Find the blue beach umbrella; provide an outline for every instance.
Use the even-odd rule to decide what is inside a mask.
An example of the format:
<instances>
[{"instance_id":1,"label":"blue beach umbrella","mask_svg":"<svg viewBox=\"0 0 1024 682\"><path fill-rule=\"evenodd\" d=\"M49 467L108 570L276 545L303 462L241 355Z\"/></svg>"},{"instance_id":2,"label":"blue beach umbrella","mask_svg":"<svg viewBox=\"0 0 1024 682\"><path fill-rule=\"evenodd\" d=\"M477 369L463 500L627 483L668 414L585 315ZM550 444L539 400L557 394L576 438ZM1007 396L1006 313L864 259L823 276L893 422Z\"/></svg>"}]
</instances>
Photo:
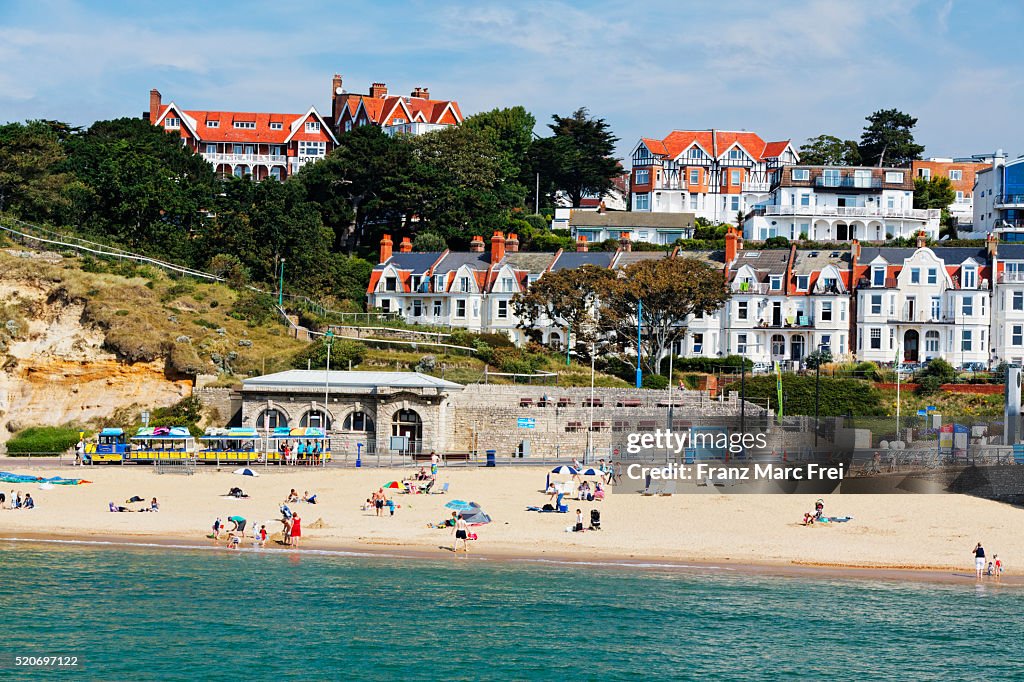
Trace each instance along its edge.
<instances>
[{"instance_id":1,"label":"blue beach umbrella","mask_svg":"<svg viewBox=\"0 0 1024 682\"><path fill-rule=\"evenodd\" d=\"M233 471L233 474L253 477L257 477L259 474L252 469L247 467L242 467L244 468L239 468Z\"/></svg>"},{"instance_id":2,"label":"blue beach umbrella","mask_svg":"<svg viewBox=\"0 0 1024 682\"><path fill-rule=\"evenodd\" d=\"M590 467L584 469L580 472L580 476L585 477L603 477L603 473L599 469Z\"/></svg>"},{"instance_id":3,"label":"blue beach umbrella","mask_svg":"<svg viewBox=\"0 0 1024 682\"><path fill-rule=\"evenodd\" d=\"M574 476L579 473L577 469L571 466L565 465L560 465L551 470L551 471L546 478L545 489L551 484L551 474L566 476Z\"/></svg>"},{"instance_id":4,"label":"blue beach umbrella","mask_svg":"<svg viewBox=\"0 0 1024 682\"><path fill-rule=\"evenodd\" d=\"M471 509L474 506L468 502L461 500L452 500L445 505L446 508L451 509L457 511L463 511Z\"/></svg>"}]
</instances>

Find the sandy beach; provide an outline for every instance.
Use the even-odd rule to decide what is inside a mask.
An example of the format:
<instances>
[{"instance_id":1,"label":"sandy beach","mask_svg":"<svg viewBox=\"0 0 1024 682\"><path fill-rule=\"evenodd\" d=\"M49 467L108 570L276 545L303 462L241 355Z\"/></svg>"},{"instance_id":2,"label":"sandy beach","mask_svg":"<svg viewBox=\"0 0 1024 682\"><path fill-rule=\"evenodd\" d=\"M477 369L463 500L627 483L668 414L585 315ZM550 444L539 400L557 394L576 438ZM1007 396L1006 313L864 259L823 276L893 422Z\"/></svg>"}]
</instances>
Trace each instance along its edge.
<instances>
[{"instance_id":1,"label":"sandy beach","mask_svg":"<svg viewBox=\"0 0 1024 682\"><path fill-rule=\"evenodd\" d=\"M30 492L37 502L34 510L0 510L0 538L60 538L212 545L206 537L215 518L239 515L273 533L280 530L278 507L290 490L317 492L318 504L291 504L303 519L302 548L337 549L371 552L392 551L438 557L451 556L452 531L428 528L451 515L443 505L454 498L479 502L494 522L475 529L480 539L470 544L473 555L579 561L690 562L777 569L911 571L973 577L972 547L979 541L1006 562L1009 582L1018 583L1024 575L1024 539L1017 530L1024 522L1024 509L968 496L952 495L834 495L825 499L827 515L855 517L850 523L801 526L802 513L813 508L814 497L801 495L680 495L657 497L612 493L602 502L569 502L571 512L580 507L588 521L590 508L601 509L602 531L567 533L575 514L530 513L524 507L548 501L542 492L546 468L452 468L440 470L439 483L449 482L448 495L393 495L399 507L393 517L360 508L371 492L389 481L413 474L411 469L259 469L259 478L236 476L228 469L200 468L194 476L159 475L149 466L13 468L16 473L86 478L93 483L40 490L38 485L4 484L3 489ZM160 499L159 513L110 513L108 502L122 504L133 495ZM224 496L235 485L251 496L246 500Z\"/></svg>"}]
</instances>

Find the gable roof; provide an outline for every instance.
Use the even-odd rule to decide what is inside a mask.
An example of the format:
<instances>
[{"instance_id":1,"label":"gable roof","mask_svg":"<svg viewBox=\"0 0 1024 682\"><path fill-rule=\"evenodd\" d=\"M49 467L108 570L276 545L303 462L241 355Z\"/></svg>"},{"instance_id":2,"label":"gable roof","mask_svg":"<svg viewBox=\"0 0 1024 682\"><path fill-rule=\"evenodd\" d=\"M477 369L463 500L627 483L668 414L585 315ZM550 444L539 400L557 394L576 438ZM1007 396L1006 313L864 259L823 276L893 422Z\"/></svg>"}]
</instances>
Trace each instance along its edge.
<instances>
[{"instance_id":1,"label":"gable roof","mask_svg":"<svg viewBox=\"0 0 1024 682\"><path fill-rule=\"evenodd\" d=\"M172 102L163 107L153 124L161 127L166 116L173 110L181 116L182 122L197 140L212 142L232 142L286 144L301 127L302 123L312 114L321 122L321 131L336 143L337 141L322 116L312 106L304 113L269 113L202 110L182 110ZM254 124L254 128L234 128L235 122L250 122ZM273 129L270 124L279 124L279 128ZM216 122L215 127L207 124L211 122Z\"/></svg>"},{"instance_id":2,"label":"gable roof","mask_svg":"<svg viewBox=\"0 0 1024 682\"><path fill-rule=\"evenodd\" d=\"M765 142L757 133L744 131L698 130L674 130L662 140L647 138L641 140L654 155L675 158L697 143L709 156L719 158L730 148L738 144L756 161L777 157L790 145L790 141Z\"/></svg>"}]
</instances>

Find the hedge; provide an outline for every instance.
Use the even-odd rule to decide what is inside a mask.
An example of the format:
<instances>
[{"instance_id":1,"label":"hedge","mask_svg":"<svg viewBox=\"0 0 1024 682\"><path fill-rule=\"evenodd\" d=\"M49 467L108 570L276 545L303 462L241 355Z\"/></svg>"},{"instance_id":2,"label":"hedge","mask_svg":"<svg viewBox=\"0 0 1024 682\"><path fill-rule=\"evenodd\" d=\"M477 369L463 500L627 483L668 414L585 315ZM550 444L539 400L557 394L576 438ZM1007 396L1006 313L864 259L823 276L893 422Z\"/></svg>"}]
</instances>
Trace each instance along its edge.
<instances>
[{"instance_id":1,"label":"hedge","mask_svg":"<svg viewBox=\"0 0 1024 682\"><path fill-rule=\"evenodd\" d=\"M73 447L79 440L79 430L74 427L62 427L43 426L39 427L30 427L17 432L7 443L7 453L13 456L40 453L61 453ZM86 432L87 437L90 432Z\"/></svg>"}]
</instances>

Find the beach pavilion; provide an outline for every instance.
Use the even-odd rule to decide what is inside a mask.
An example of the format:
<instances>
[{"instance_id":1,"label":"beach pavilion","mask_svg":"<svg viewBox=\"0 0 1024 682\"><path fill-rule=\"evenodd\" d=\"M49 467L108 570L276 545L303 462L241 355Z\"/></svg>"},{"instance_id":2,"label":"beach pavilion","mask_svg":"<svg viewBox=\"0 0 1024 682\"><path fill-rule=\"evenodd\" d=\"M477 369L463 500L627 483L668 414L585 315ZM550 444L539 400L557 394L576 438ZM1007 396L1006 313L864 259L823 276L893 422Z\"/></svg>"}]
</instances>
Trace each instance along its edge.
<instances>
[{"instance_id":1,"label":"beach pavilion","mask_svg":"<svg viewBox=\"0 0 1024 682\"><path fill-rule=\"evenodd\" d=\"M462 385L418 372L401 372L289 370L242 380L242 392L241 425L253 427L265 433L280 427L313 427L326 428L335 446L353 453L360 442L363 446L363 454L389 452L394 435L408 438L408 454L446 449L450 424L450 395L463 389Z\"/></svg>"}]
</instances>

